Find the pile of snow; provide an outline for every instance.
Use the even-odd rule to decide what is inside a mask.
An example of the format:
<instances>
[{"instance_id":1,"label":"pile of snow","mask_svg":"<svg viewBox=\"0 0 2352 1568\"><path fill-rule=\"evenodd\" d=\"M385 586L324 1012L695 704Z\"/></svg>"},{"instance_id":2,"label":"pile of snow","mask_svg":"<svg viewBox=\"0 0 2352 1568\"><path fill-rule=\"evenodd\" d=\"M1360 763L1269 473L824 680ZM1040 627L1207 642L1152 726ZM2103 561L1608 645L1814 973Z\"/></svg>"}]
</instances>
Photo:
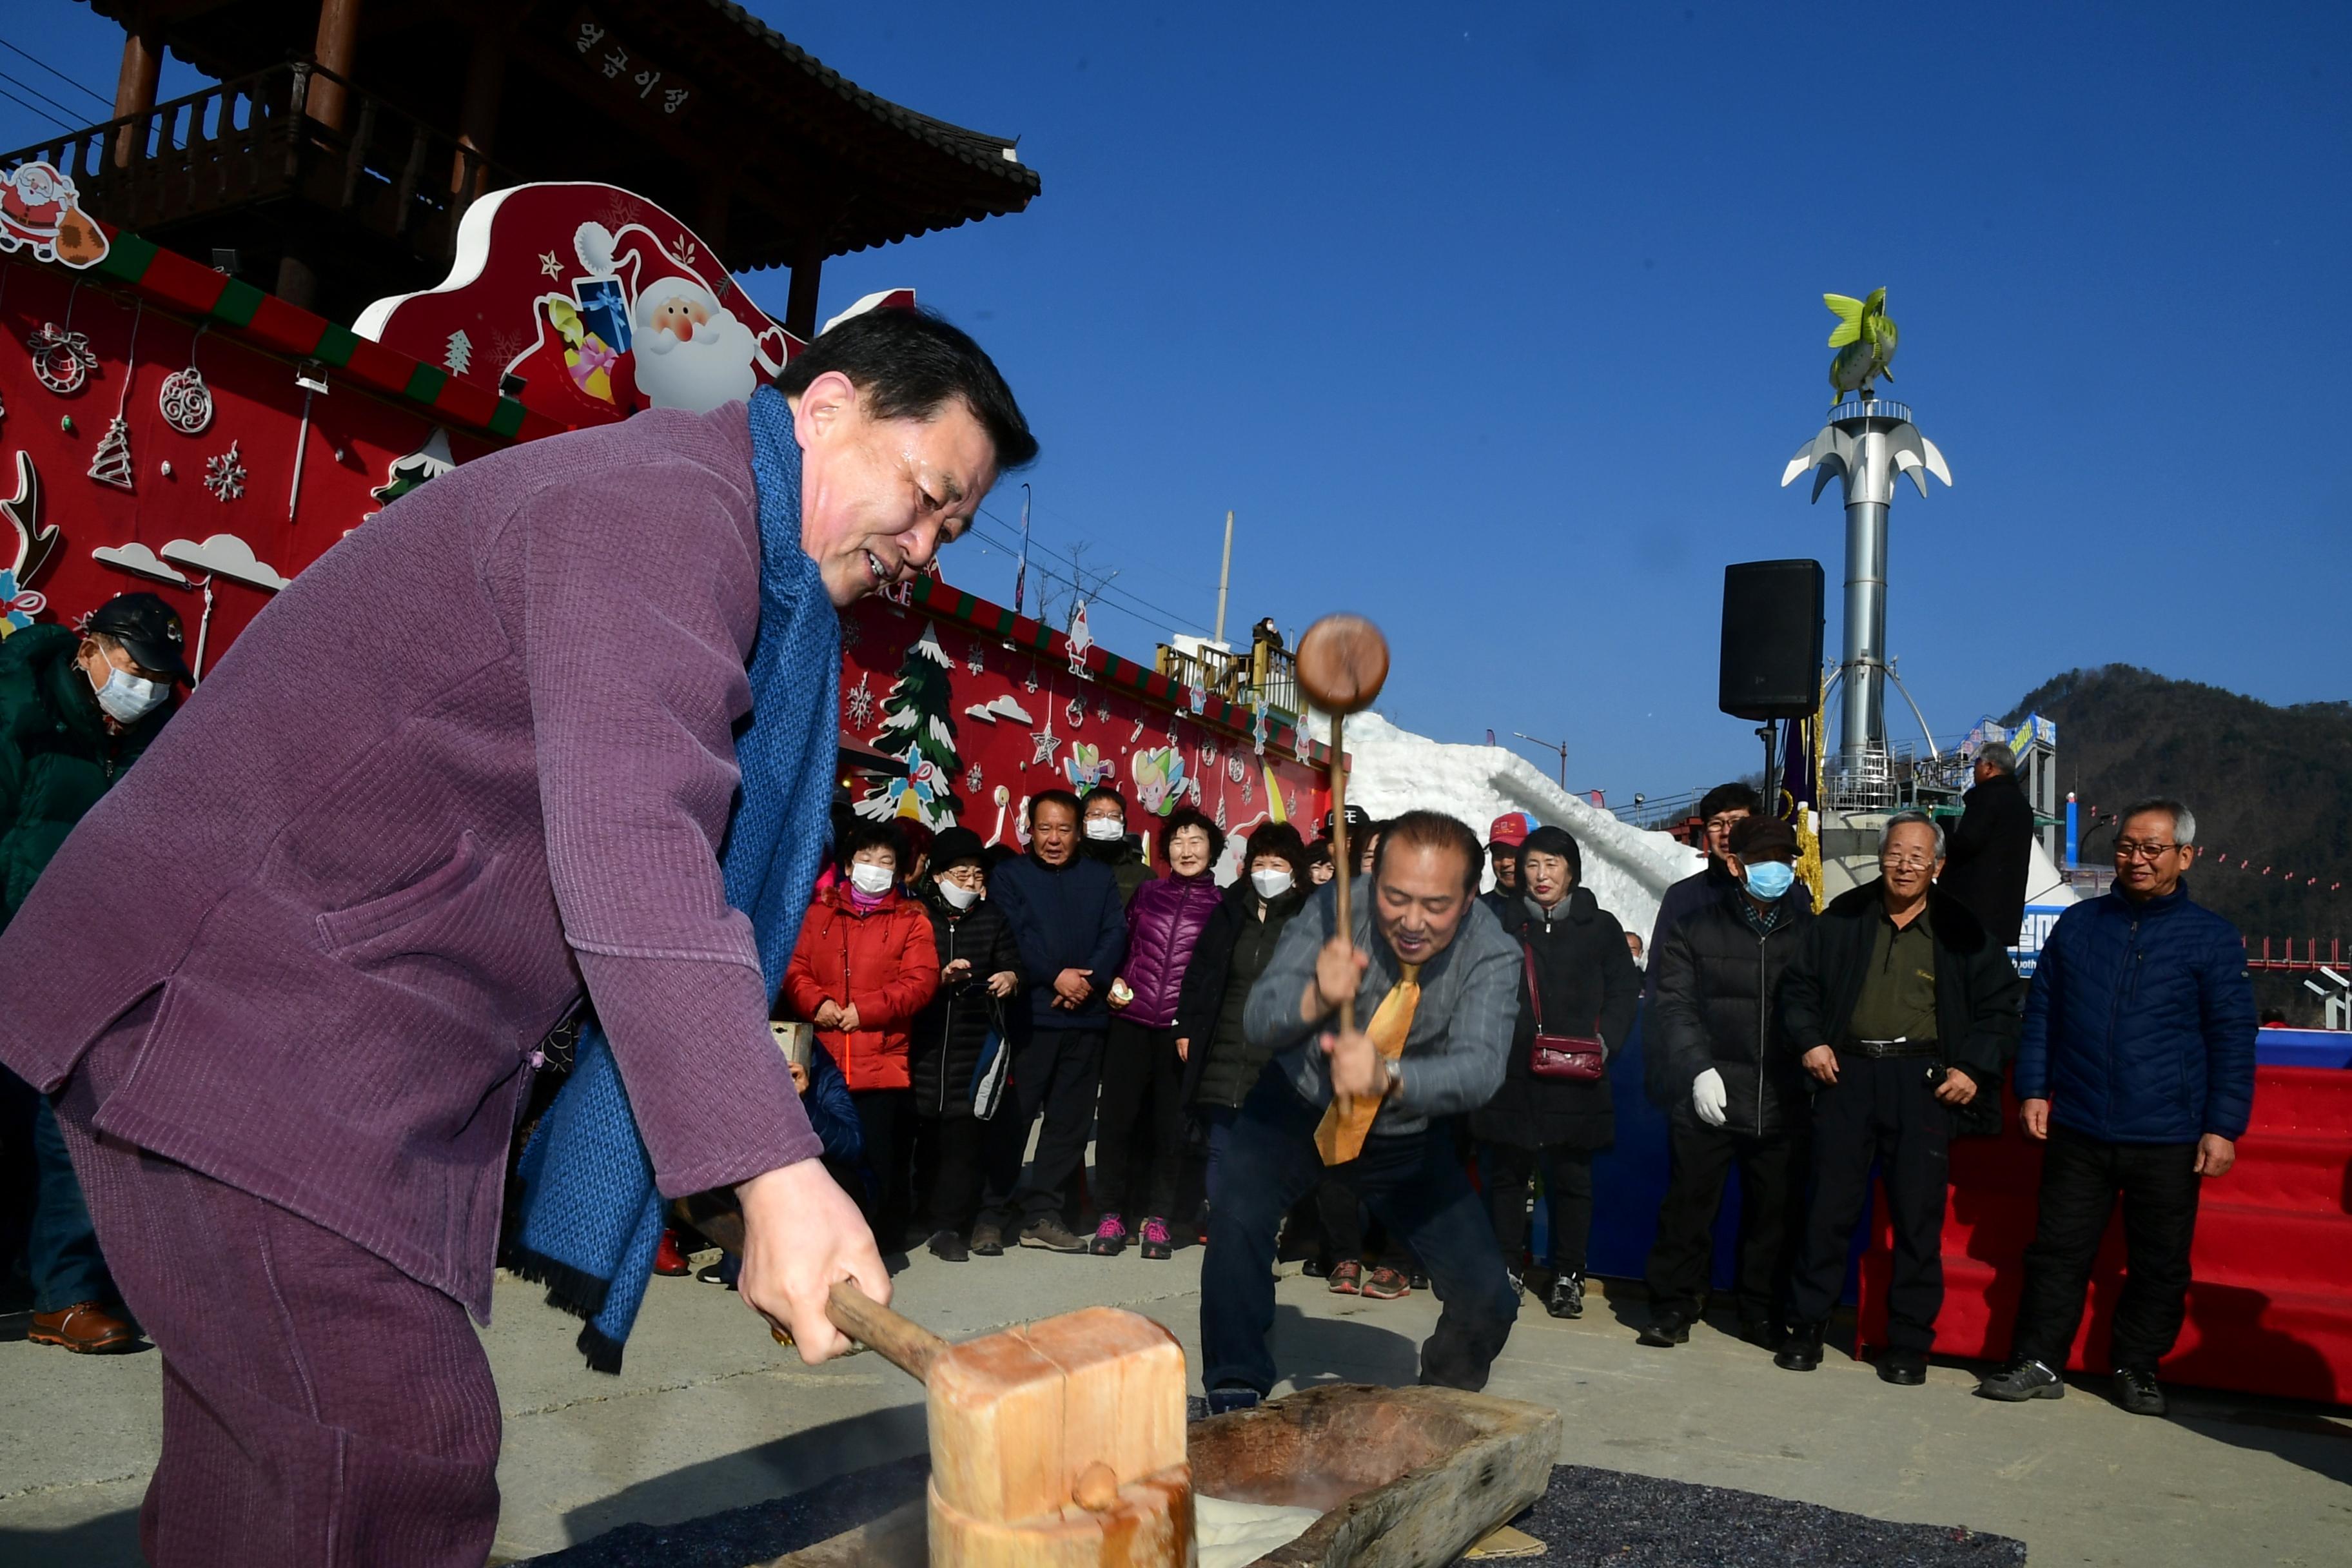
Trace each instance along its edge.
<instances>
[{"instance_id":1,"label":"pile of snow","mask_svg":"<svg viewBox=\"0 0 2352 1568\"><path fill-rule=\"evenodd\" d=\"M1527 759L1498 746L1442 743L1397 728L1372 711L1349 719L1343 738L1352 761L1348 799L1379 819L1413 809L1439 810L1459 817L1483 837L1495 816L1522 809L1542 824L1562 827L1576 838L1581 851L1584 880L1603 909L1646 940L1665 888L1702 868L1703 856L1664 834L1633 827L1557 785Z\"/></svg>"}]
</instances>

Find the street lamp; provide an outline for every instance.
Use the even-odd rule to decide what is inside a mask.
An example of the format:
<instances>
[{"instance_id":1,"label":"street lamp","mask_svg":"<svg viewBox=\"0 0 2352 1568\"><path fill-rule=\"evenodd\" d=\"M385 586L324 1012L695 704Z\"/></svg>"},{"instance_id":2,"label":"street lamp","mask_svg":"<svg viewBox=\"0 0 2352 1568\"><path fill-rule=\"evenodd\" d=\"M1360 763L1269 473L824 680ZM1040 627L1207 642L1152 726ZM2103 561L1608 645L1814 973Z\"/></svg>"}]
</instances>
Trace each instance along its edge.
<instances>
[{"instance_id":1,"label":"street lamp","mask_svg":"<svg viewBox=\"0 0 2352 1568\"><path fill-rule=\"evenodd\" d=\"M1547 741L1520 732L1515 731L1515 737L1557 752L1559 756L1559 772L1558 778L1560 788L1565 789L1565 764L1568 749L1566 741L1555 742Z\"/></svg>"}]
</instances>

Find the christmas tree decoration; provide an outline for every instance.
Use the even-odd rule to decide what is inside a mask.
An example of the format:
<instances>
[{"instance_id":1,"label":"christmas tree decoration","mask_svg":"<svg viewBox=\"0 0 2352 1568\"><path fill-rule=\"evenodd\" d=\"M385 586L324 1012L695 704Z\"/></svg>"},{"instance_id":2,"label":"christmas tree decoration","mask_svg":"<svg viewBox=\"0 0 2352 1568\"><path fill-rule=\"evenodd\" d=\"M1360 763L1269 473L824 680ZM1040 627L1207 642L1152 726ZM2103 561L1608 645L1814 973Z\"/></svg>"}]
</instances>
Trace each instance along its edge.
<instances>
[{"instance_id":1,"label":"christmas tree decoration","mask_svg":"<svg viewBox=\"0 0 2352 1568\"><path fill-rule=\"evenodd\" d=\"M445 344L444 365L451 374L463 376L469 372L472 354L472 343L467 332L461 328L451 332Z\"/></svg>"},{"instance_id":2,"label":"christmas tree decoration","mask_svg":"<svg viewBox=\"0 0 2352 1568\"><path fill-rule=\"evenodd\" d=\"M1108 702L1105 700L1097 706L1096 714L1098 722L1108 725L1114 718L1114 712Z\"/></svg>"},{"instance_id":3,"label":"christmas tree decoration","mask_svg":"<svg viewBox=\"0 0 2352 1568\"><path fill-rule=\"evenodd\" d=\"M384 484L372 489L370 497L385 505L456 467L446 429L436 426L420 448L390 463Z\"/></svg>"},{"instance_id":4,"label":"christmas tree decoration","mask_svg":"<svg viewBox=\"0 0 2352 1568\"><path fill-rule=\"evenodd\" d=\"M244 493L247 472L242 463L237 443L234 440L229 450L207 459L204 484L216 500L225 503L241 497Z\"/></svg>"},{"instance_id":5,"label":"christmas tree decoration","mask_svg":"<svg viewBox=\"0 0 2352 1568\"><path fill-rule=\"evenodd\" d=\"M961 805L954 787L962 764L957 752L950 677L951 661L939 641L935 626L927 621L919 637L908 648L898 676L881 700L882 719L873 742L878 751L904 761L907 776L877 781L854 808L869 819L913 818L932 830L955 824Z\"/></svg>"},{"instance_id":6,"label":"christmas tree decoration","mask_svg":"<svg viewBox=\"0 0 2352 1568\"><path fill-rule=\"evenodd\" d=\"M44 526L40 523L41 494L39 479L30 454L20 449L16 455L16 482L14 496L0 501L0 517L5 517L10 532L0 536L0 545L14 544L9 571L13 582L28 586L40 578L63 542L55 524Z\"/></svg>"},{"instance_id":7,"label":"christmas tree decoration","mask_svg":"<svg viewBox=\"0 0 2352 1568\"><path fill-rule=\"evenodd\" d=\"M26 338L35 375L47 389L59 395L73 395L83 390L99 363L85 333L69 331L69 321L65 329L53 322L45 322Z\"/></svg>"},{"instance_id":8,"label":"christmas tree decoration","mask_svg":"<svg viewBox=\"0 0 2352 1568\"><path fill-rule=\"evenodd\" d=\"M119 412L110 421L95 451L87 476L97 481L125 491L133 491L135 471L130 446L128 424L124 416Z\"/></svg>"},{"instance_id":9,"label":"christmas tree decoration","mask_svg":"<svg viewBox=\"0 0 2352 1568\"><path fill-rule=\"evenodd\" d=\"M1039 690L1040 682L1034 661L1023 683L1024 689L1032 694Z\"/></svg>"},{"instance_id":10,"label":"christmas tree decoration","mask_svg":"<svg viewBox=\"0 0 2352 1568\"><path fill-rule=\"evenodd\" d=\"M187 367L166 375L158 392L158 410L164 422L173 430L187 437L200 434L209 426L215 413L212 391L193 362Z\"/></svg>"},{"instance_id":11,"label":"christmas tree decoration","mask_svg":"<svg viewBox=\"0 0 2352 1568\"><path fill-rule=\"evenodd\" d=\"M131 457L127 414L128 402L135 376L137 340L143 315L143 301L136 308L129 342L117 411L94 452L86 477L130 493L135 487L135 466Z\"/></svg>"}]
</instances>

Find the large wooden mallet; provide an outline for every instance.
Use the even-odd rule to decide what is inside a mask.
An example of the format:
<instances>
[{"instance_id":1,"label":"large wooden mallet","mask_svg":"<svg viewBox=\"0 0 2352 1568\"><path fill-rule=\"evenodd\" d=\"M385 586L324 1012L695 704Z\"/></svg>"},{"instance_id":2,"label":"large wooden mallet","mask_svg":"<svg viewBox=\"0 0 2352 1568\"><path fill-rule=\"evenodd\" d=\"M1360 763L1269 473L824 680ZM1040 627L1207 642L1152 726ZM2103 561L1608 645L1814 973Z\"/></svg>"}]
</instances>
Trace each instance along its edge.
<instances>
[{"instance_id":1,"label":"large wooden mallet","mask_svg":"<svg viewBox=\"0 0 2352 1568\"><path fill-rule=\"evenodd\" d=\"M1337 933L1352 937L1350 882L1354 864L1347 836L1345 795L1347 773L1343 745L1343 717L1367 709L1377 698L1389 669L1389 650L1383 635L1370 621L1355 615L1339 614L1318 618L1302 637L1296 656L1298 682L1308 700L1332 717L1328 773L1332 816ZM1355 1027L1353 994L1343 999L1339 1010L1341 1031L1352 1033Z\"/></svg>"},{"instance_id":2,"label":"large wooden mallet","mask_svg":"<svg viewBox=\"0 0 2352 1568\"><path fill-rule=\"evenodd\" d=\"M1178 1568L1192 1562L1194 1526L1191 1471L1186 1457L1185 1362L1181 1346L1165 1328L1131 1311L1092 1307L952 1345L842 1281L832 1288L827 1312L835 1325L926 1384L931 1471L928 1495L929 1556L935 1568Z\"/></svg>"}]
</instances>

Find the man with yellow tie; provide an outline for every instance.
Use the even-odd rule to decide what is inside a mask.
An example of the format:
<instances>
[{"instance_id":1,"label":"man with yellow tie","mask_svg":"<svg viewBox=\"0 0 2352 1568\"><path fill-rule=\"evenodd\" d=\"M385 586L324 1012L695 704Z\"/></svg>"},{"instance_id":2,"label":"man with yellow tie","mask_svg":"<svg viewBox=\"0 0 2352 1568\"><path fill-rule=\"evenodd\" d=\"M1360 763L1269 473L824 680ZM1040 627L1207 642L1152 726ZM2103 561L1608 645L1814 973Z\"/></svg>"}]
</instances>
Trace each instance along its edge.
<instances>
[{"instance_id":1,"label":"man with yellow tie","mask_svg":"<svg viewBox=\"0 0 2352 1568\"><path fill-rule=\"evenodd\" d=\"M1274 1052L1232 1128L1202 1269L1202 1363L1213 1414L1255 1405L1277 1381L1267 1337L1274 1319L1273 1262L1281 1216L1328 1171L1346 1180L1422 1261L1444 1307L1422 1352L1422 1382L1478 1390L1508 1335L1518 1306L1490 1224L1441 1121L1484 1106L1502 1082L1518 1011L1519 951L1476 897L1483 849L1468 826L1439 813L1414 811L1388 823L1378 847L1368 896L1355 902L1349 935L1336 934L1336 889L1325 887L1290 923L1248 1000L1244 1026L1252 1045ZM1336 1015L1350 994L1364 1030L1340 1033Z\"/></svg>"}]
</instances>

